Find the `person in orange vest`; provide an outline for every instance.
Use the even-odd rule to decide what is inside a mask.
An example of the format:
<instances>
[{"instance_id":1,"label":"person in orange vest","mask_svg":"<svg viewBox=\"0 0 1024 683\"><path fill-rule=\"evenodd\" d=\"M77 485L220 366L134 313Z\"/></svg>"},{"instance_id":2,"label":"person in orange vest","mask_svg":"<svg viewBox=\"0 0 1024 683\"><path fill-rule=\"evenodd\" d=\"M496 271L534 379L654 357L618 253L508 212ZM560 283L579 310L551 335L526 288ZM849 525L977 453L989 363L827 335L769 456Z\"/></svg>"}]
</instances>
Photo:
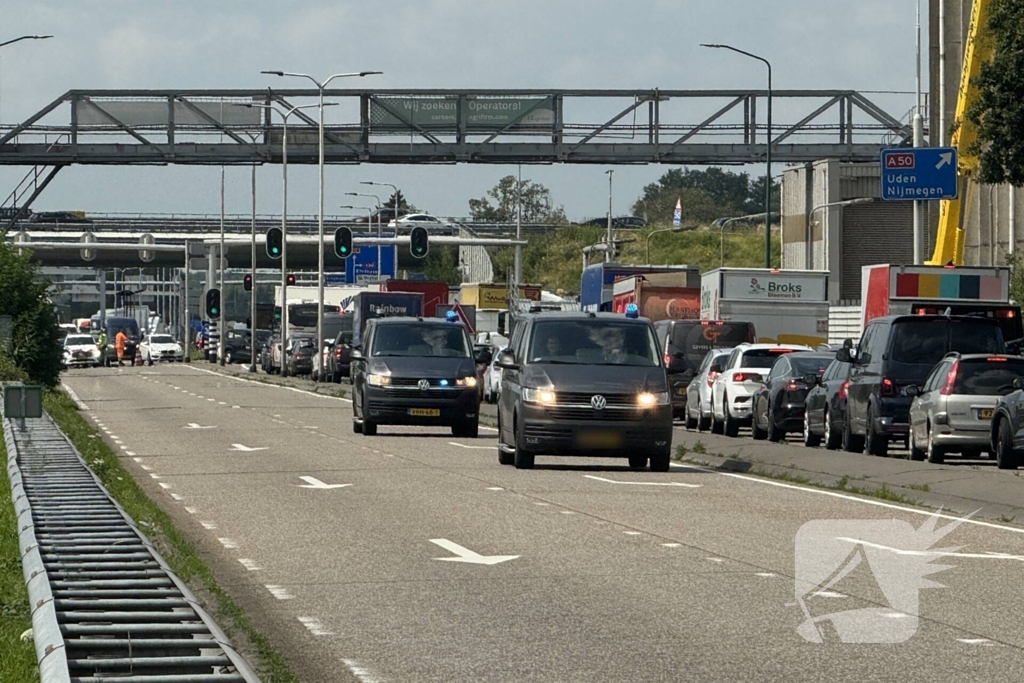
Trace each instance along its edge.
<instances>
[{"instance_id":1,"label":"person in orange vest","mask_svg":"<svg viewBox=\"0 0 1024 683\"><path fill-rule=\"evenodd\" d=\"M120 329L115 338L115 347L119 366L123 366L123 359L125 347L128 338L123 329Z\"/></svg>"}]
</instances>

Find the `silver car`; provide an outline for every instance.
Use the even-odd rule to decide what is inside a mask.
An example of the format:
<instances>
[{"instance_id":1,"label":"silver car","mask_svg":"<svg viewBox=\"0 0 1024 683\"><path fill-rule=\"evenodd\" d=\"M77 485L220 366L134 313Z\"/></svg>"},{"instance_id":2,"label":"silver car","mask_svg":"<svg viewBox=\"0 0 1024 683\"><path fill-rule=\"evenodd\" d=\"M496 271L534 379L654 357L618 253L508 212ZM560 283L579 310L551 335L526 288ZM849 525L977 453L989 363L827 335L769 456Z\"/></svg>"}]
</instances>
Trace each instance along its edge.
<instances>
[{"instance_id":1,"label":"silver car","mask_svg":"<svg viewBox=\"0 0 1024 683\"><path fill-rule=\"evenodd\" d=\"M716 348L707 353L686 390L687 400L685 418L686 429L695 429L702 431L709 429L711 422L711 404L712 388L722 370L732 348Z\"/></svg>"},{"instance_id":2,"label":"silver car","mask_svg":"<svg viewBox=\"0 0 1024 683\"><path fill-rule=\"evenodd\" d=\"M1012 392L1014 379L1024 375L1024 357L1003 355L950 353L935 366L922 386L908 386L908 394L914 396L910 409L910 423L909 446L911 459L942 463L947 453L959 453L965 457L977 457L991 448L990 424L999 398Z\"/></svg>"}]
</instances>

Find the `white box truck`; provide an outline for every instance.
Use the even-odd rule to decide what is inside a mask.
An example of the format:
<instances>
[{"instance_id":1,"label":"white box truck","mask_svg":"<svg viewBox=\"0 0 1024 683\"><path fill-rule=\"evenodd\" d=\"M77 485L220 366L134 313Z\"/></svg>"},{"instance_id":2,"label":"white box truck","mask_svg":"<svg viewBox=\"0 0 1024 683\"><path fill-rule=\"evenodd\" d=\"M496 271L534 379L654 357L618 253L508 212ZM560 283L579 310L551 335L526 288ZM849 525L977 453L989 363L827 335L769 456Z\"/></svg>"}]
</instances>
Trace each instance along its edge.
<instances>
[{"instance_id":1,"label":"white box truck","mask_svg":"<svg viewBox=\"0 0 1024 683\"><path fill-rule=\"evenodd\" d=\"M803 344L815 347L828 342L829 305L828 300L828 271L725 268L719 268L703 274L701 281L701 319L752 322L759 342L767 343Z\"/></svg>"}]
</instances>

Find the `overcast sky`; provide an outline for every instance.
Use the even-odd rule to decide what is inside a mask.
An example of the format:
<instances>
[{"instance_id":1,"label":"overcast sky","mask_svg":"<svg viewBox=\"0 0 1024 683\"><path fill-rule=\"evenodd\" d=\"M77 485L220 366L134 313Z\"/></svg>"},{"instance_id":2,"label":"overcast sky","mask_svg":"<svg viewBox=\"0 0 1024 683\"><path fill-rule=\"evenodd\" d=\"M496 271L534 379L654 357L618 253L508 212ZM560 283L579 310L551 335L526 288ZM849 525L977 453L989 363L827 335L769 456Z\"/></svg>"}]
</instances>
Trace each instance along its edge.
<instances>
[{"instance_id":1,"label":"overcast sky","mask_svg":"<svg viewBox=\"0 0 1024 683\"><path fill-rule=\"evenodd\" d=\"M699 48L701 42L727 42L772 60L775 88L913 91L915 84L915 0L516 0L373 0L329 2L242 0L152 2L141 0L4 0L0 42L24 34L54 34L48 41L25 41L0 49L0 125L21 121L69 89L136 88L281 88L283 80L259 74L261 69L281 69L323 76L340 71L379 70L386 74L362 79L359 86L387 88L609 88L720 89L764 88L766 74L761 64L726 51ZM219 169L204 167L74 167L64 169L34 205L34 210L215 213L219 211ZM339 213L360 179L398 184L413 204L440 215L468 216L467 199L482 196L502 176L516 171L515 166L389 166L369 165L328 167L327 213ZM607 203L607 166L565 165L524 167L523 176L545 184L572 219L604 215ZM614 179L615 214L626 213L644 187L669 168L650 165L617 168ZM289 212L314 214L317 200L316 167L290 167ZM249 169L227 168L227 212L244 214L250 210ZM280 167L270 166L258 170L258 210L264 214L280 210ZM893 115L902 116L913 104L913 95L868 95ZM0 166L0 191L5 197L27 169ZM796 122L777 107L776 122ZM593 124L611 118L595 111ZM679 123L701 120L698 113Z\"/></svg>"}]
</instances>

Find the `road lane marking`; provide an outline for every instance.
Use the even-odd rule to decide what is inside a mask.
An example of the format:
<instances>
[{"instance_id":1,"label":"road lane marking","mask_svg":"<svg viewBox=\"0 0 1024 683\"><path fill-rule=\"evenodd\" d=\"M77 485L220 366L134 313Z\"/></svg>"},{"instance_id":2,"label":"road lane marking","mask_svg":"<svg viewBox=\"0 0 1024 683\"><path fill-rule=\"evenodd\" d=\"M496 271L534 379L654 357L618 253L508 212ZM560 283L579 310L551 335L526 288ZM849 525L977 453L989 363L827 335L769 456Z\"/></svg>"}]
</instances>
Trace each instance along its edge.
<instances>
[{"instance_id":1,"label":"road lane marking","mask_svg":"<svg viewBox=\"0 0 1024 683\"><path fill-rule=\"evenodd\" d=\"M707 557L706 560L709 561L720 563L724 562L725 561L721 558Z\"/></svg>"},{"instance_id":2,"label":"road lane marking","mask_svg":"<svg viewBox=\"0 0 1024 683\"><path fill-rule=\"evenodd\" d=\"M246 379L227 374L191 366L187 366L189 370L202 372L210 374L240 382L255 384L264 387L268 387L282 389L317 397L323 399L340 401L351 404L351 399L321 394L311 391L298 388Z\"/></svg>"},{"instance_id":3,"label":"road lane marking","mask_svg":"<svg viewBox=\"0 0 1024 683\"><path fill-rule=\"evenodd\" d=\"M68 395L79 408L80 410L85 411L89 410L88 406L82 402L74 391L66 384L62 382L61 385L62 387Z\"/></svg>"},{"instance_id":4,"label":"road lane marking","mask_svg":"<svg viewBox=\"0 0 1024 683\"><path fill-rule=\"evenodd\" d=\"M493 491L502 491L505 490L501 487L487 487L486 490Z\"/></svg>"},{"instance_id":5,"label":"road lane marking","mask_svg":"<svg viewBox=\"0 0 1024 683\"><path fill-rule=\"evenodd\" d=\"M626 531L622 534L629 535L641 535L642 532L634 531Z\"/></svg>"},{"instance_id":6,"label":"road lane marking","mask_svg":"<svg viewBox=\"0 0 1024 683\"><path fill-rule=\"evenodd\" d=\"M1008 560L1024 562L1024 556L1020 556L994 552L975 553L941 552L930 550L907 550L895 548L857 539L844 537L836 537L836 540L887 551L900 555L912 556L957 557L975 559L985 559Z\"/></svg>"},{"instance_id":7,"label":"road lane marking","mask_svg":"<svg viewBox=\"0 0 1024 683\"><path fill-rule=\"evenodd\" d=\"M156 479L161 479L161 475L151 472L150 471L149 475L151 478Z\"/></svg>"},{"instance_id":8,"label":"road lane marking","mask_svg":"<svg viewBox=\"0 0 1024 683\"><path fill-rule=\"evenodd\" d=\"M817 488L794 485L778 481L730 472L721 471L716 469L693 464L686 464L672 463L672 467L683 467L757 483L803 492L832 497L874 506L911 513L924 516L951 520L984 527L1020 534L1024 534L1024 528L1017 528L974 519L967 519L934 511L923 510L855 496Z\"/></svg>"},{"instance_id":9,"label":"road lane marking","mask_svg":"<svg viewBox=\"0 0 1024 683\"><path fill-rule=\"evenodd\" d=\"M677 543L662 543L661 545L664 547L674 548L679 547L683 544Z\"/></svg>"},{"instance_id":10,"label":"road lane marking","mask_svg":"<svg viewBox=\"0 0 1024 683\"><path fill-rule=\"evenodd\" d=\"M197 423L189 423L183 428L188 429L198 429L203 430L217 428L214 426L204 426Z\"/></svg>"},{"instance_id":11,"label":"road lane marking","mask_svg":"<svg viewBox=\"0 0 1024 683\"><path fill-rule=\"evenodd\" d=\"M130 456L134 456L136 455L135 452L130 451L126 450L126 455Z\"/></svg>"},{"instance_id":12,"label":"road lane marking","mask_svg":"<svg viewBox=\"0 0 1024 683\"><path fill-rule=\"evenodd\" d=\"M362 683L380 683L380 680L375 677L366 669L353 660L345 659L341 659L353 675Z\"/></svg>"},{"instance_id":13,"label":"road lane marking","mask_svg":"<svg viewBox=\"0 0 1024 683\"><path fill-rule=\"evenodd\" d=\"M294 596L288 589L278 585L264 585L272 595L279 600L287 600L294 599Z\"/></svg>"},{"instance_id":14,"label":"road lane marking","mask_svg":"<svg viewBox=\"0 0 1024 683\"><path fill-rule=\"evenodd\" d=\"M972 645L993 646L996 645L988 639L984 638L972 638L974 639L967 638L956 639L962 643Z\"/></svg>"},{"instance_id":15,"label":"road lane marking","mask_svg":"<svg viewBox=\"0 0 1024 683\"><path fill-rule=\"evenodd\" d=\"M178 502L184 500L184 497L176 493L172 493L170 494L172 498L172 499Z\"/></svg>"},{"instance_id":16,"label":"road lane marking","mask_svg":"<svg viewBox=\"0 0 1024 683\"><path fill-rule=\"evenodd\" d=\"M492 450L496 448L497 444L490 446L484 446L468 445L462 444L455 442L449 442L450 445L456 446L465 449L473 449L488 450Z\"/></svg>"},{"instance_id":17,"label":"road lane marking","mask_svg":"<svg viewBox=\"0 0 1024 683\"><path fill-rule=\"evenodd\" d=\"M254 560L247 558L239 558L238 561L241 564L249 571L257 571L261 568L256 564Z\"/></svg>"},{"instance_id":18,"label":"road lane marking","mask_svg":"<svg viewBox=\"0 0 1024 683\"><path fill-rule=\"evenodd\" d=\"M217 539L225 549L236 549L239 547L237 542L229 538L222 537Z\"/></svg>"},{"instance_id":19,"label":"road lane marking","mask_svg":"<svg viewBox=\"0 0 1024 683\"><path fill-rule=\"evenodd\" d=\"M245 452L250 452L266 450L269 448L267 447L248 447L242 444L235 443L231 445L233 446L232 450L236 451Z\"/></svg>"},{"instance_id":20,"label":"road lane marking","mask_svg":"<svg viewBox=\"0 0 1024 683\"><path fill-rule=\"evenodd\" d=\"M189 514L196 514L197 510L197 508L189 506L187 506L183 509Z\"/></svg>"},{"instance_id":21,"label":"road lane marking","mask_svg":"<svg viewBox=\"0 0 1024 683\"><path fill-rule=\"evenodd\" d=\"M834 598L847 598L848 596L844 594L832 591L827 590L823 590L812 593L811 595L815 597Z\"/></svg>"},{"instance_id":22,"label":"road lane marking","mask_svg":"<svg viewBox=\"0 0 1024 683\"><path fill-rule=\"evenodd\" d=\"M160 482L159 485L161 488L168 489L172 487L172 485L168 483L162 482Z\"/></svg>"},{"instance_id":23,"label":"road lane marking","mask_svg":"<svg viewBox=\"0 0 1024 683\"><path fill-rule=\"evenodd\" d=\"M456 557L432 558L439 561L443 561L489 565L493 565L516 559L521 556L502 555L488 556L483 556L447 539L428 539L433 543L458 556Z\"/></svg>"},{"instance_id":24,"label":"road lane marking","mask_svg":"<svg viewBox=\"0 0 1024 683\"><path fill-rule=\"evenodd\" d=\"M207 521L201 521L200 523L205 529L209 530L213 530L217 529L217 525L215 523Z\"/></svg>"},{"instance_id":25,"label":"road lane marking","mask_svg":"<svg viewBox=\"0 0 1024 683\"><path fill-rule=\"evenodd\" d=\"M334 635L332 631L326 630L318 619L311 617L303 617L301 616L297 619L315 636L323 636Z\"/></svg>"},{"instance_id":26,"label":"road lane marking","mask_svg":"<svg viewBox=\"0 0 1024 683\"><path fill-rule=\"evenodd\" d=\"M352 484L328 484L316 478L309 476L300 476L299 478L308 483L304 484L296 485L297 487L316 489L331 489L342 488L352 486Z\"/></svg>"},{"instance_id":27,"label":"road lane marking","mask_svg":"<svg viewBox=\"0 0 1024 683\"><path fill-rule=\"evenodd\" d=\"M697 485L679 482L645 482L619 481L608 479L592 475L582 475L586 478L594 480L613 484L626 485L657 486L672 486L690 488L698 488L703 485Z\"/></svg>"}]
</instances>

